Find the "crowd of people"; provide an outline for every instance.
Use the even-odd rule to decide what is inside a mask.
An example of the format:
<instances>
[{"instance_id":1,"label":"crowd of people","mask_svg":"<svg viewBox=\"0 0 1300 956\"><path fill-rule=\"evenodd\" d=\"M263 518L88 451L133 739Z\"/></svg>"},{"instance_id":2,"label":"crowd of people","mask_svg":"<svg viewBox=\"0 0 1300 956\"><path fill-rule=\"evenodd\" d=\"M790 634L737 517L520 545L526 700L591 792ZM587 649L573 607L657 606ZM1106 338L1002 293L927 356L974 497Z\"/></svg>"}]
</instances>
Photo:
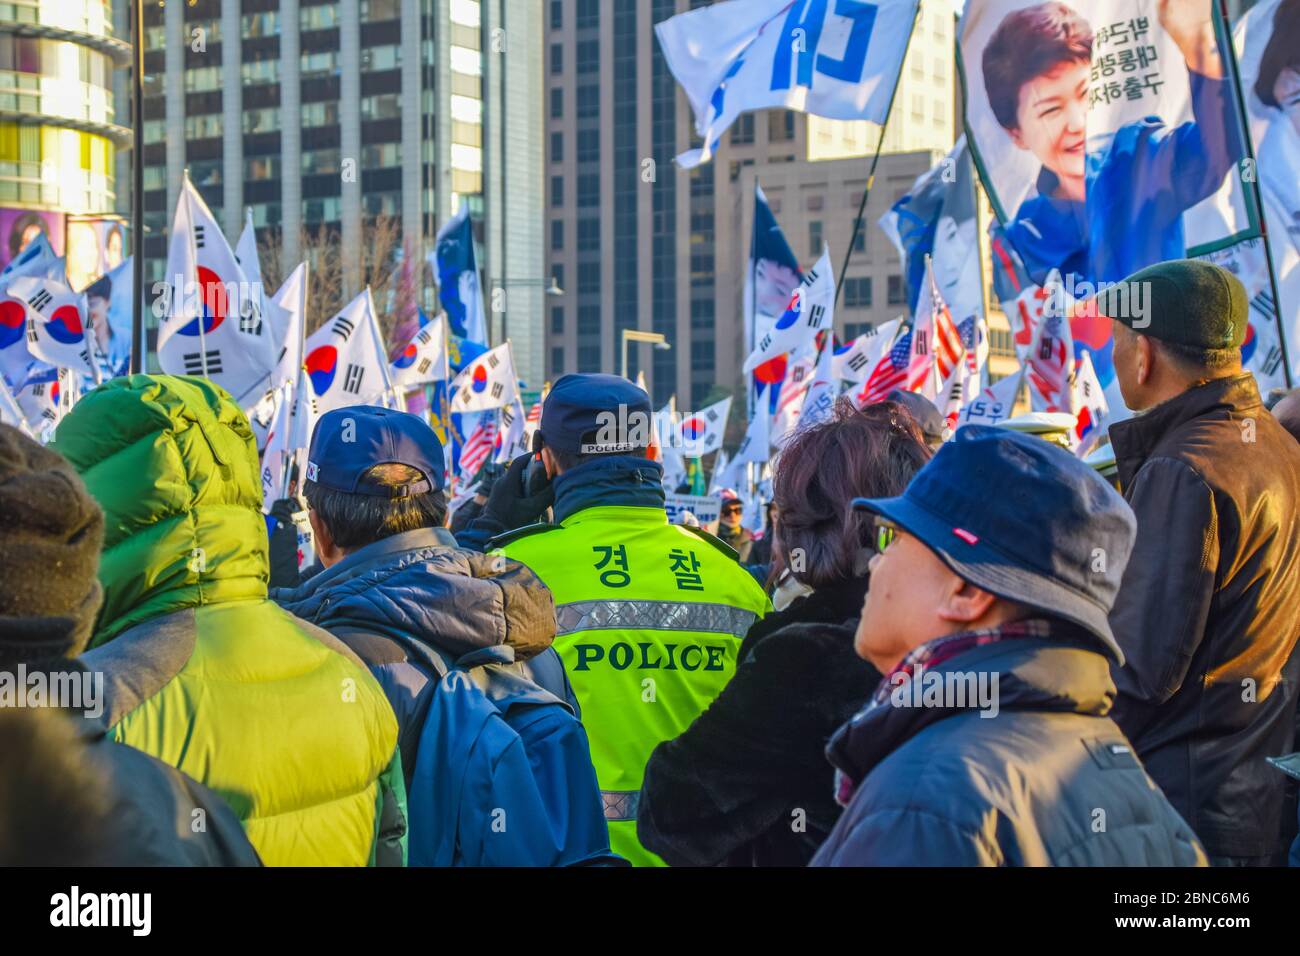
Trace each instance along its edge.
<instances>
[{"instance_id":1,"label":"crowd of people","mask_svg":"<svg viewBox=\"0 0 1300 956\"><path fill-rule=\"evenodd\" d=\"M8 865L1177 865L1283 864L1297 828L1293 767L1300 672L1300 394L1287 394L1270 413L1240 359L1248 306L1240 282L1216 266L1178 260L1131 276L1154 292L1141 323L1124 315L1122 289L1097 301L1115 327L1115 368L1133 418L1110 428L1120 490L1059 445L1006 428L967 425L945 442L926 408L906 394L860 410L842 401L827 419L798 430L778 456L763 533L743 529L739 497L726 495L716 533L667 521L661 466L645 440L591 446L608 417L650 420L650 397L622 377L568 374L547 394L533 452L516 459L483 498L449 514L444 448L421 417L371 406L328 412L313 431L302 489L316 554L300 572L290 501L263 516L257 450L249 421L226 393L202 379L140 375L108 381L76 404L48 449L5 426L0 433L0 863ZM39 684L47 706L12 706Z\"/></svg>"}]
</instances>

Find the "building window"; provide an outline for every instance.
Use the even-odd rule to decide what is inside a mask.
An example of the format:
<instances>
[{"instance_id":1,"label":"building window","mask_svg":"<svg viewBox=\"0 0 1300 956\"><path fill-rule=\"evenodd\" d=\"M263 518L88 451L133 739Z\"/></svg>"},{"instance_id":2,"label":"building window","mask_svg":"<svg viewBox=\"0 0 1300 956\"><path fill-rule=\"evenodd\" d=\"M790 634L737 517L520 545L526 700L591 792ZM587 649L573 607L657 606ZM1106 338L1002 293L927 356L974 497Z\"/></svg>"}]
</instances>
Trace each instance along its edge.
<instances>
[{"instance_id":1,"label":"building window","mask_svg":"<svg viewBox=\"0 0 1300 956\"><path fill-rule=\"evenodd\" d=\"M584 174L577 177L577 206L582 207L594 207L600 205L600 174Z\"/></svg>"},{"instance_id":2,"label":"building window","mask_svg":"<svg viewBox=\"0 0 1300 956\"><path fill-rule=\"evenodd\" d=\"M560 335L564 333L564 310L562 306L554 306L551 310L551 334Z\"/></svg>"},{"instance_id":3,"label":"building window","mask_svg":"<svg viewBox=\"0 0 1300 956\"><path fill-rule=\"evenodd\" d=\"M853 244L854 251L858 253L865 253L867 244L867 235L868 231L867 224L864 220L859 229Z\"/></svg>"},{"instance_id":4,"label":"building window","mask_svg":"<svg viewBox=\"0 0 1300 956\"><path fill-rule=\"evenodd\" d=\"M551 377L556 378L564 373L564 349L561 347L554 347L551 351Z\"/></svg>"},{"instance_id":5,"label":"building window","mask_svg":"<svg viewBox=\"0 0 1300 956\"><path fill-rule=\"evenodd\" d=\"M591 129L587 130L579 130L577 134L577 145L576 158L578 162L598 162L600 158L600 133L598 129Z\"/></svg>"},{"instance_id":6,"label":"building window","mask_svg":"<svg viewBox=\"0 0 1300 956\"><path fill-rule=\"evenodd\" d=\"M578 29L597 28L600 22L599 11L600 0L577 0L575 27Z\"/></svg>"},{"instance_id":7,"label":"building window","mask_svg":"<svg viewBox=\"0 0 1300 956\"><path fill-rule=\"evenodd\" d=\"M577 228L577 251L600 251L600 220L595 218L578 219Z\"/></svg>"},{"instance_id":8,"label":"building window","mask_svg":"<svg viewBox=\"0 0 1300 956\"><path fill-rule=\"evenodd\" d=\"M551 223L551 249L557 251L563 250L564 245L564 220L553 220Z\"/></svg>"},{"instance_id":9,"label":"building window","mask_svg":"<svg viewBox=\"0 0 1300 956\"><path fill-rule=\"evenodd\" d=\"M795 137L795 116L793 112L786 110L773 111L768 114L769 124L769 142L785 142L792 141Z\"/></svg>"},{"instance_id":10,"label":"building window","mask_svg":"<svg viewBox=\"0 0 1300 956\"><path fill-rule=\"evenodd\" d=\"M564 204L564 179L560 176L554 176L551 180L551 203L552 207L562 207Z\"/></svg>"},{"instance_id":11,"label":"building window","mask_svg":"<svg viewBox=\"0 0 1300 956\"><path fill-rule=\"evenodd\" d=\"M692 300L691 307L691 327L695 330L712 330L715 326L715 302L710 299Z\"/></svg>"},{"instance_id":12,"label":"building window","mask_svg":"<svg viewBox=\"0 0 1300 956\"><path fill-rule=\"evenodd\" d=\"M576 48L576 73L581 74L587 74L599 72L600 61L598 40L580 41Z\"/></svg>"},{"instance_id":13,"label":"building window","mask_svg":"<svg viewBox=\"0 0 1300 956\"><path fill-rule=\"evenodd\" d=\"M600 87L596 85L577 87L576 98L576 117L581 118L598 118L600 113Z\"/></svg>"},{"instance_id":14,"label":"building window","mask_svg":"<svg viewBox=\"0 0 1300 956\"><path fill-rule=\"evenodd\" d=\"M577 290L579 294L599 294L601 287L601 266L599 262L589 262L587 263L579 263L578 267Z\"/></svg>"},{"instance_id":15,"label":"building window","mask_svg":"<svg viewBox=\"0 0 1300 956\"><path fill-rule=\"evenodd\" d=\"M845 306L851 308L866 308L872 306L872 280L868 277L846 279L844 284Z\"/></svg>"},{"instance_id":16,"label":"building window","mask_svg":"<svg viewBox=\"0 0 1300 956\"><path fill-rule=\"evenodd\" d=\"M561 289L565 289L564 280L565 274L563 264L552 264L551 271L553 283Z\"/></svg>"},{"instance_id":17,"label":"building window","mask_svg":"<svg viewBox=\"0 0 1300 956\"><path fill-rule=\"evenodd\" d=\"M731 131L731 145L748 145L754 143L755 135L755 122L753 113L746 113L738 117Z\"/></svg>"},{"instance_id":18,"label":"building window","mask_svg":"<svg viewBox=\"0 0 1300 956\"><path fill-rule=\"evenodd\" d=\"M713 372L715 360L715 342L711 339L699 339L691 342L691 366L693 372Z\"/></svg>"},{"instance_id":19,"label":"building window","mask_svg":"<svg viewBox=\"0 0 1300 956\"><path fill-rule=\"evenodd\" d=\"M550 114L552 118L562 118L564 114L564 108L563 87L556 87L551 90L551 95Z\"/></svg>"},{"instance_id":20,"label":"building window","mask_svg":"<svg viewBox=\"0 0 1300 956\"><path fill-rule=\"evenodd\" d=\"M550 146L550 162L562 162L564 158L564 145L563 134L560 132L551 133Z\"/></svg>"},{"instance_id":21,"label":"building window","mask_svg":"<svg viewBox=\"0 0 1300 956\"><path fill-rule=\"evenodd\" d=\"M824 197L820 194L808 196L806 199L806 209L811 212L820 212L824 207Z\"/></svg>"},{"instance_id":22,"label":"building window","mask_svg":"<svg viewBox=\"0 0 1300 956\"><path fill-rule=\"evenodd\" d=\"M578 362L580 372L589 373L599 372L601 364L600 345L594 346L583 346L579 348Z\"/></svg>"},{"instance_id":23,"label":"building window","mask_svg":"<svg viewBox=\"0 0 1300 956\"><path fill-rule=\"evenodd\" d=\"M892 306L904 304L905 300L903 280L901 276L895 275L888 276L887 299L888 304Z\"/></svg>"},{"instance_id":24,"label":"building window","mask_svg":"<svg viewBox=\"0 0 1300 956\"><path fill-rule=\"evenodd\" d=\"M551 45L550 50L550 71L552 75L558 75L563 73L563 48L562 44L556 43Z\"/></svg>"},{"instance_id":25,"label":"building window","mask_svg":"<svg viewBox=\"0 0 1300 956\"><path fill-rule=\"evenodd\" d=\"M814 220L809 222L809 255L816 257L821 255L823 244L823 223L819 220Z\"/></svg>"},{"instance_id":26,"label":"building window","mask_svg":"<svg viewBox=\"0 0 1300 956\"><path fill-rule=\"evenodd\" d=\"M560 30L563 26L563 0L551 0L550 9L550 25L552 30Z\"/></svg>"}]
</instances>

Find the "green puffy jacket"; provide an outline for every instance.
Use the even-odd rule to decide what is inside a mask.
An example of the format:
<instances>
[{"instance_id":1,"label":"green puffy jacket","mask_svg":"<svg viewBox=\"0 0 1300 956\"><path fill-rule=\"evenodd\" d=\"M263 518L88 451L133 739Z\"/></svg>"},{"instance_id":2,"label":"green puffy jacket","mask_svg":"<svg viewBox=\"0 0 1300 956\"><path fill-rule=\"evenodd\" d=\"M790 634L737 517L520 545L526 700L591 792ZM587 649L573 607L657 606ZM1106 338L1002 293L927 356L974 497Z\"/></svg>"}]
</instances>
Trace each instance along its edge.
<instances>
[{"instance_id":1,"label":"green puffy jacket","mask_svg":"<svg viewBox=\"0 0 1300 956\"><path fill-rule=\"evenodd\" d=\"M105 599L84 664L105 676L106 717L114 737L178 768L219 793L234 810L267 865L329 865L402 864L405 857L405 804L395 718L378 684L354 654L327 633L288 614L267 599L268 547L254 438L245 416L225 392L203 379L139 375L108 382L87 395L60 424L54 447L70 460L105 511L105 542L99 573Z\"/></svg>"}]
</instances>

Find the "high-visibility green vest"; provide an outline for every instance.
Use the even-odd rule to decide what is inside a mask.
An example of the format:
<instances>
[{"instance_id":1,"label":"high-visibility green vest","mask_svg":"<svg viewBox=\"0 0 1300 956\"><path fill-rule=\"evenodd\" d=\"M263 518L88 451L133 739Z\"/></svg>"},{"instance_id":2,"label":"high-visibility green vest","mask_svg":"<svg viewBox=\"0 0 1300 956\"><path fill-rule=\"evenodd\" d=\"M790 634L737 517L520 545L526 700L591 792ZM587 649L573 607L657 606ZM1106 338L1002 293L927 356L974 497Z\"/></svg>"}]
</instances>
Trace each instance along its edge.
<instances>
[{"instance_id":1,"label":"high-visibility green vest","mask_svg":"<svg viewBox=\"0 0 1300 956\"><path fill-rule=\"evenodd\" d=\"M530 567L554 594L558 633L553 645L562 658L580 704L598 780L603 794L612 849L637 865L664 865L636 839L636 811L646 763L656 744L680 735L720 692L734 674L741 640L754 622L772 610L770 602L753 577L736 562L733 551L711 536L669 523L663 510L649 507L601 506L581 510L553 528L528 529L501 539L501 553Z\"/></svg>"}]
</instances>

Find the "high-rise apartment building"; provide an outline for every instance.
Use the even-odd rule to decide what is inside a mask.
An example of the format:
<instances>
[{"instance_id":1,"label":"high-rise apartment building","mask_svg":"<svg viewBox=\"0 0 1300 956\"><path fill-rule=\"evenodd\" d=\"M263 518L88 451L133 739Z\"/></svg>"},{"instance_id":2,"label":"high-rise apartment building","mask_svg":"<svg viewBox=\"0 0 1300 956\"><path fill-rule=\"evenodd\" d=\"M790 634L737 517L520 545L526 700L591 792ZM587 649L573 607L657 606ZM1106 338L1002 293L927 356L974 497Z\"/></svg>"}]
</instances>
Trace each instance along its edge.
<instances>
[{"instance_id":1,"label":"high-rise apartment building","mask_svg":"<svg viewBox=\"0 0 1300 956\"><path fill-rule=\"evenodd\" d=\"M478 228L485 292L498 310L489 318L494 337L510 336L520 375L532 385L542 379L543 276L541 32L542 0L194 0L145 6L145 200L149 279L162 273L170 218L185 169L231 237L239 234L248 207L261 234L278 236L286 264L302 257L301 232L325 227L340 236L345 294L358 292L368 223L380 215L400 220L405 252L422 262L440 225L468 200Z\"/></svg>"},{"instance_id":2,"label":"high-rise apartment building","mask_svg":"<svg viewBox=\"0 0 1300 956\"><path fill-rule=\"evenodd\" d=\"M114 95L115 68L129 64L130 49L115 29L110 4L104 0L8 0L0 4L0 266L8 263L37 233L46 232L56 252L68 255L68 278L78 289L120 260L127 244L122 222L111 217L116 207L116 151L131 140L120 119L130 107Z\"/></svg>"},{"instance_id":3,"label":"high-rise apartment building","mask_svg":"<svg viewBox=\"0 0 1300 956\"><path fill-rule=\"evenodd\" d=\"M663 333L672 345L671 352L631 346L628 373L644 370L657 403L676 393L680 407L699 404L716 385L738 386L744 336L736 305L742 292L749 242L734 226L739 197L752 194L752 180L741 177L748 166L815 165L817 128L806 115L778 109L742 115L724 138L711 162L688 172L675 167L673 157L697 144L691 108L669 70L652 31L655 24L704 3L693 0L547 0L545 93L547 122L546 192L548 267L565 295L549 301L546 368L549 379L571 371L619 371L621 335L628 328ZM922 62L925 74L911 86L901 86L894 108L911 110L910 89L923 97L924 129L902 124L898 146L945 151L953 145L953 22L948 0L927 0L909 63ZM825 215L852 223L853 213L837 195ZM858 163L863 181L875 139ZM794 244L802 262L814 262L801 240ZM826 155L838 155L843 143L828 143Z\"/></svg>"}]
</instances>

